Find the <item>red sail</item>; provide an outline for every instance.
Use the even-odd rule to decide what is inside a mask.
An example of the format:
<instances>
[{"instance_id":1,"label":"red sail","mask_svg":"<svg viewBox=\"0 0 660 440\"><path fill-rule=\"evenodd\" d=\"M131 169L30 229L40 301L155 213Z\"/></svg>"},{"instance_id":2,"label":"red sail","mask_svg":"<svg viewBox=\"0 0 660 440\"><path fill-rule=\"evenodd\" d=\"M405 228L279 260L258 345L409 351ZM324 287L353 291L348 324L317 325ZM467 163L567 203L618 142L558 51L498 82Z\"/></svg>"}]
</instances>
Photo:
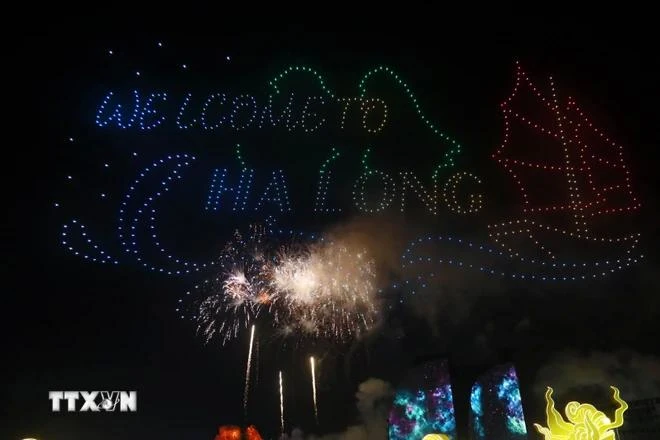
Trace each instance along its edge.
<instances>
[{"instance_id":1,"label":"red sail","mask_svg":"<svg viewBox=\"0 0 660 440\"><path fill-rule=\"evenodd\" d=\"M512 93L502 105L505 126L504 140L493 156L512 176L520 192L525 212L571 211L575 217L580 219L606 214L633 210L639 208L639 203L632 189L630 172L621 147L616 144L590 122L572 97L561 101L551 79L549 89L545 93L533 84L521 67L517 64L515 84ZM551 204L537 201L549 199L547 191L554 192L556 203Z\"/></svg>"},{"instance_id":2,"label":"red sail","mask_svg":"<svg viewBox=\"0 0 660 440\"><path fill-rule=\"evenodd\" d=\"M523 218L490 226L492 237L513 253L516 247L507 247L513 236L523 235L532 240L542 251L552 254L543 244L540 235L556 232L568 237L601 242L624 241L630 237L614 238L608 229L597 233L592 230L605 217L637 210L640 204L632 188L630 171L625 159L623 149L593 125L572 98L561 99L551 78L546 90L536 87L518 64L512 94L501 105L504 118L504 135L502 144L492 156L507 172L512 179L520 196Z\"/></svg>"}]
</instances>

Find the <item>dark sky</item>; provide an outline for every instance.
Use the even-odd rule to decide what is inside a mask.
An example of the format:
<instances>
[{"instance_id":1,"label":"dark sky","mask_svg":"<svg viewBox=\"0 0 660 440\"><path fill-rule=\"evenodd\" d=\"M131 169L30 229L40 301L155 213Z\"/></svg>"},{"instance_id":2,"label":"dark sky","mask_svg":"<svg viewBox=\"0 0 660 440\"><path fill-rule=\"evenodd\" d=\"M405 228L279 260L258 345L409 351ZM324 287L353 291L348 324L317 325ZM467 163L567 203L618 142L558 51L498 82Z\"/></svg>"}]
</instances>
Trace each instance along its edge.
<instances>
[{"instance_id":1,"label":"dark sky","mask_svg":"<svg viewBox=\"0 0 660 440\"><path fill-rule=\"evenodd\" d=\"M4 292L3 347L7 397L2 398L0 426L10 429L7 438L72 439L211 439L220 423L243 423L242 402L246 336L226 347L204 346L190 322L179 320L173 308L179 294L200 278L177 279L141 271L137 265L103 266L85 262L65 252L59 243L62 222L76 214L98 224L100 242L111 240L119 199L134 171L130 153L136 150L146 157L185 149L222 161L233 156L211 146L236 140L195 134L108 134L93 125L94 112L107 90L131 91L133 86L148 90L253 91L286 65L300 63L319 68L339 91L354 87L360 74L372 66L389 64L406 78L433 120L465 146L459 168L497 174L488 157L501 140L500 102L509 94L516 59L539 81L548 74L592 111L595 120L626 148L643 208L634 226L643 232L642 251L647 257L641 266L601 281L558 288L528 284L465 287L481 293L466 298L466 312L453 321L440 312L434 325L441 330L429 339L428 319L404 310L365 346L323 344L313 349L325 353L320 385L321 433L338 432L357 420L353 395L359 383L372 376L396 383L414 361L427 356L449 356L455 386L460 430L465 428L468 388L476 376L498 362L516 362L529 423L540 419L538 399L531 392L536 371L551 354L566 348L588 351L630 349L647 355L660 355L659 347L648 335L657 326L656 225L657 64L648 34L639 28L633 33L574 23L559 27L524 25L513 26L453 29L406 32L402 27L385 32L338 33L132 33L127 31L67 33L47 31L19 37L18 82L7 86L23 96L6 129L13 134L4 171L8 179L6 277L9 282ZM288 424L313 430L312 414L307 403L306 352L264 343L260 349L258 386L251 395L250 420L269 436L277 431L276 369L283 368L291 374ZM48 390L138 389L138 414L52 414L47 396ZM398 157L407 157L405 146L425 143L422 135L402 129L385 148L381 163L396 169ZM247 139L255 145L280 145L286 137L257 137ZM272 157L253 148L253 163L267 166ZM171 227L170 231L182 242L191 229ZM291 151L303 154L307 146L294 136ZM292 218L295 227L319 227L305 218ZM73 190L64 179L70 173L81 180ZM108 203L92 198L110 187ZM108 159L114 168L106 176L99 167ZM65 213L52 207L55 202L76 208ZM333 134L324 134L317 143L328 146ZM526 319L530 326L523 333L515 329ZM191 67L185 73L175 67L184 62ZM499 199L505 187L490 191Z\"/></svg>"}]
</instances>

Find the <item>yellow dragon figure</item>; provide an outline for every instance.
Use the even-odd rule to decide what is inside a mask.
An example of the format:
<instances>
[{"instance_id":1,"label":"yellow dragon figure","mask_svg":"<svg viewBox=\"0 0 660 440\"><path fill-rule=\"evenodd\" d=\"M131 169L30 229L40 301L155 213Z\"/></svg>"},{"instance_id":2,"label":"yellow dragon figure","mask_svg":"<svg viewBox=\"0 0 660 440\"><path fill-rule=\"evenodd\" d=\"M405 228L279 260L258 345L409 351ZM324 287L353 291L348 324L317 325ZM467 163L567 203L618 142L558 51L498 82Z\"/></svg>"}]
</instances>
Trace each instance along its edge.
<instances>
[{"instance_id":1,"label":"yellow dragon figure","mask_svg":"<svg viewBox=\"0 0 660 440\"><path fill-rule=\"evenodd\" d=\"M615 412L613 423L603 412L597 410L593 405L576 402L569 402L564 410L568 421L564 420L562 416L555 408L555 404L552 398L553 389L548 387L545 395L546 401L546 414L548 427L544 427L534 423L537 430L543 435L545 440L615 440L615 434L613 429L623 426L623 414L628 408L627 403L620 398L619 389L611 387L614 393L613 398L619 405Z\"/></svg>"},{"instance_id":2,"label":"yellow dragon figure","mask_svg":"<svg viewBox=\"0 0 660 440\"><path fill-rule=\"evenodd\" d=\"M432 434L428 434L424 436L422 440L450 440L448 436L443 434L433 433Z\"/></svg>"}]
</instances>

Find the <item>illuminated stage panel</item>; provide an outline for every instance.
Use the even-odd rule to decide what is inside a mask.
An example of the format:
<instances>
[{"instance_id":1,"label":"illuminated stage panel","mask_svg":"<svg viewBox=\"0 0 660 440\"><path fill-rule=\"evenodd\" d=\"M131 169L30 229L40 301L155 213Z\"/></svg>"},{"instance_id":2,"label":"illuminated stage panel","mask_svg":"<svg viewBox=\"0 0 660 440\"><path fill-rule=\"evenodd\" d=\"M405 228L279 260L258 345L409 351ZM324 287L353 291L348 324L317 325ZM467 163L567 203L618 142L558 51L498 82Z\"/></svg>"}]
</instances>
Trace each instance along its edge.
<instances>
[{"instance_id":1,"label":"illuminated stage panel","mask_svg":"<svg viewBox=\"0 0 660 440\"><path fill-rule=\"evenodd\" d=\"M456 423L450 377L446 360L428 362L410 371L397 390L389 418L389 440L422 440L427 434L445 434L452 440L456 440Z\"/></svg>"},{"instance_id":2,"label":"illuminated stage panel","mask_svg":"<svg viewBox=\"0 0 660 440\"><path fill-rule=\"evenodd\" d=\"M481 377L472 387L470 398L470 426L471 438L475 440L495 439L508 440L518 440L527 439L527 431L523 411L518 379L513 365L508 364L496 367Z\"/></svg>"}]
</instances>

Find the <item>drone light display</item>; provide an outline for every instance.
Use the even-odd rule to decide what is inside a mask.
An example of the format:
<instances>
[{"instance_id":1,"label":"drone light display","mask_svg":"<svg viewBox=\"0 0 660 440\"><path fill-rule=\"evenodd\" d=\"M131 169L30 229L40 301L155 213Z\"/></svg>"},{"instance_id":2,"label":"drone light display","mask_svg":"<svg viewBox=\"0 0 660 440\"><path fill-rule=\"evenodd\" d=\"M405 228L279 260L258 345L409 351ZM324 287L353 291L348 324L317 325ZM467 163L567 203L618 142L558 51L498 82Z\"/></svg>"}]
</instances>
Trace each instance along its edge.
<instances>
[{"instance_id":1,"label":"drone light display","mask_svg":"<svg viewBox=\"0 0 660 440\"><path fill-rule=\"evenodd\" d=\"M181 97L170 91L110 90L96 107L94 125L99 132L154 133L167 130L212 132L299 131L312 140L320 131L359 132L368 143L357 148L329 146L316 163L294 161L296 168L258 169L249 158L258 156L260 145L233 145L238 161L212 164L206 194L201 197L203 211L237 217L275 213L294 226L298 217L348 215L391 216L408 213L412 206L418 216L467 216L478 220L489 203L487 183L472 171L454 170L463 147L432 122L410 84L391 68L380 66L367 71L359 80L355 96L332 89L326 76L308 65L289 66L268 81L264 92L185 92ZM622 147L595 125L573 97L562 96L553 78L547 86L537 86L517 63L513 89L501 106L504 124L503 137L492 157L509 177L519 197L520 213L513 207L511 219L486 224L472 236L484 235L485 240L429 235L412 240L401 261L405 266L415 265L421 279L433 272L421 263L477 271L491 276L528 282L570 282L601 278L637 264L644 256L639 249L640 233L619 228L621 218L637 211L641 205L633 187L633 176ZM116 265L133 261L148 271L177 276L212 270L218 261L187 258L163 244L167 238L160 234L161 208L173 192L208 162L200 155L182 152L151 159L128 184L120 205L116 239L95 236L96 227L77 217L64 221L61 243L69 252L88 261ZM418 117L418 128L429 135L435 150L415 157L426 171L385 167L379 159L379 145L387 140L397 122L406 114ZM290 179L310 169L311 199L299 199L298 179ZM437 259L420 246L420 241L441 250ZM371 84L387 85L377 96L370 94ZM403 109L391 104L403 97ZM60 202L54 202L59 210L65 210ZM101 197L110 199L109 192L103 192Z\"/></svg>"},{"instance_id":2,"label":"drone light display","mask_svg":"<svg viewBox=\"0 0 660 440\"><path fill-rule=\"evenodd\" d=\"M224 344L265 316L281 334L346 341L371 331L381 315L380 287L397 289L403 296L434 287L430 281L447 268L522 283L567 283L601 279L634 266L642 260L641 235L628 222L641 206L634 187L634 178L624 148L587 116L575 97L563 95L554 78L538 85L517 62L510 94L501 105L502 137L491 141L491 165L514 191L507 203L492 194L509 191L484 179L487 174L462 161L470 150L436 122L426 97L394 69L380 64L356 76L352 86L335 88L329 75L310 65L291 65L260 79L247 91L221 84L205 90L193 87L194 64L173 63L189 80L171 88L149 77L147 70L130 69L131 87L119 80L99 95L86 124L64 138L67 147L87 148L96 141L110 139L106 157L82 170L60 170L62 187L52 204L59 215L60 243L65 252L92 264L133 265L150 275L193 278L194 287L177 299L176 315L194 320L206 341L217 336ZM390 418L389 440L457 440L453 395L446 361L423 366L396 395ZM527 434L516 371L511 365L498 367L476 381L470 393L471 429L475 439L524 438ZM356 248L326 239L323 228L353 217L405 219L408 245L399 252L401 277L385 287L371 249ZM548 427L535 426L549 440L574 440L587 431L593 440L612 440L614 424L622 423L623 408L612 423L592 407L571 402L568 423L557 417L549 390ZM255 428L221 427L216 440L261 439ZM231 234L268 219L258 240L233 239ZM391 159L389 150L400 138L413 139L418 148L404 145L404 154ZM253 338L250 338L244 406L247 406ZM103 56L118 61L117 50L105 50ZM316 381L311 378L316 416ZM86 174L105 183L89 184ZM284 424L281 390L281 429Z\"/></svg>"}]
</instances>

